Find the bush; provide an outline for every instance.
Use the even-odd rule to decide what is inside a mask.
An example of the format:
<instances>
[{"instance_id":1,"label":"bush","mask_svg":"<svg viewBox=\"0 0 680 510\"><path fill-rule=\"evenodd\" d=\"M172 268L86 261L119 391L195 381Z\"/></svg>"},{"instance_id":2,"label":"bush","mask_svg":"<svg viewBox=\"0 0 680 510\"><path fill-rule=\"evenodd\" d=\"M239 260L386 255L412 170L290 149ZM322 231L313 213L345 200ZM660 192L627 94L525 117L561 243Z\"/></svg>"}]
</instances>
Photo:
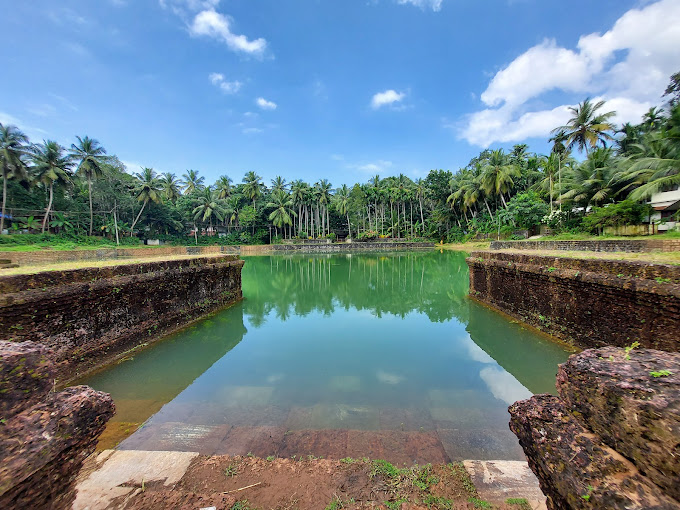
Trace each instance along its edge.
<instances>
[{"instance_id":1,"label":"bush","mask_svg":"<svg viewBox=\"0 0 680 510\"><path fill-rule=\"evenodd\" d=\"M615 204L609 204L603 207L596 207L584 218L583 223L584 228L589 231L597 231L607 226L613 226L636 225L642 223L649 210L649 206L638 203L628 199Z\"/></svg>"},{"instance_id":2,"label":"bush","mask_svg":"<svg viewBox=\"0 0 680 510\"><path fill-rule=\"evenodd\" d=\"M529 191L516 195L509 201L505 210L499 211L499 215L502 222L511 223L515 226L524 229L529 229L537 225L539 225L548 212L548 205L533 191Z\"/></svg>"},{"instance_id":3,"label":"bush","mask_svg":"<svg viewBox=\"0 0 680 510\"><path fill-rule=\"evenodd\" d=\"M9 248L14 247L41 248L43 247L63 250L94 247L116 247L115 239L95 236L89 236L74 234L46 234L24 234L0 235L0 250L3 247ZM136 246L142 244L141 240L135 237L120 237L120 245L127 246Z\"/></svg>"},{"instance_id":4,"label":"bush","mask_svg":"<svg viewBox=\"0 0 680 510\"><path fill-rule=\"evenodd\" d=\"M359 241L365 241L374 240L379 237L378 236L378 232L374 231L363 231L365 232L360 232L355 238Z\"/></svg>"}]
</instances>

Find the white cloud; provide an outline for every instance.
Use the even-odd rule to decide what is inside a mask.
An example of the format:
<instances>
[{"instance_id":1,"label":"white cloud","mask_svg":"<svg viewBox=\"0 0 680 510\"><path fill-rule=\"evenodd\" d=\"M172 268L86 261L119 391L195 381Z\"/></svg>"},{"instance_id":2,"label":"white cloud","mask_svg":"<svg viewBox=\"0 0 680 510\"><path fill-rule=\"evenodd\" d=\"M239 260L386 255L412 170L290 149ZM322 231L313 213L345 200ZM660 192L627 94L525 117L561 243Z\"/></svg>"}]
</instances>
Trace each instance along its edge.
<instances>
[{"instance_id":1,"label":"white cloud","mask_svg":"<svg viewBox=\"0 0 680 510\"><path fill-rule=\"evenodd\" d=\"M376 93L372 98L371 103L371 107L374 109L378 109L383 106L390 105L400 102L405 98L406 94L391 89L383 92Z\"/></svg>"},{"instance_id":2,"label":"white cloud","mask_svg":"<svg viewBox=\"0 0 680 510\"><path fill-rule=\"evenodd\" d=\"M0 123L1 123L6 126L7 125L12 125L17 127L21 124L18 118L15 117L5 112L0 111Z\"/></svg>"},{"instance_id":3,"label":"white cloud","mask_svg":"<svg viewBox=\"0 0 680 510\"><path fill-rule=\"evenodd\" d=\"M220 0L159 0L160 6L165 9L169 8L179 15L181 15L188 11L194 12L204 10L214 10L220 2Z\"/></svg>"},{"instance_id":4,"label":"white cloud","mask_svg":"<svg viewBox=\"0 0 680 510\"><path fill-rule=\"evenodd\" d=\"M488 366L482 369L479 374L482 379L495 398L503 401L509 405L519 400L530 398L532 394L529 390L520 383L516 378L506 371L499 367Z\"/></svg>"},{"instance_id":5,"label":"white cloud","mask_svg":"<svg viewBox=\"0 0 680 510\"><path fill-rule=\"evenodd\" d=\"M253 40L248 40L247 36L234 34L230 28L230 19L212 9L208 9L200 12L195 16L189 28L190 34L194 36L204 36L213 38L225 43L232 51L245 53L258 56L263 54L266 48L267 44L265 39L261 38Z\"/></svg>"},{"instance_id":6,"label":"white cloud","mask_svg":"<svg viewBox=\"0 0 680 510\"><path fill-rule=\"evenodd\" d=\"M347 167L373 174L387 171L394 164L390 161L384 160L377 160L377 161L359 164L351 165Z\"/></svg>"},{"instance_id":7,"label":"white cloud","mask_svg":"<svg viewBox=\"0 0 680 510\"><path fill-rule=\"evenodd\" d=\"M258 97L260 98L257 98L255 102L256 102L257 106L264 110L274 110L277 108L277 104L262 97Z\"/></svg>"},{"instance_id":8,"label":"white cloud","mask_svg":"<svg viewBox=\"0 0 680 510\"><path fill-rule=\"evenodd\" d=\"M263 132L264 130L260 128L253 127L250 127L242 129L243 134L248 134L246 135L253 134L258 134Z\"/></svg>"},{"instance_id":9,"label":"white cloud","mask_svg":"<svg viewBox=\"0 0 680 510\"><path fill-rule=\"evenodd\" d=\"M631 9L618 19L611 29L603 34L594 33L582 36L575 49L559 47L554 40L547 40L531 48L495 74L480 98L487 108L469 115L459 134L470 143L485 147L494 142L520 141L530 137L547 136L551 129L565 122L569 117L567 105L557 105L543 110L531 111L532 102L551 90L586 96L596 96L607 101L606 109L617 111L616 122L639 121L642 114L651 106L658 103L671 74L677 70L677 49L680 44L680 3L675 0L662 0L639 9Z\"/></svg>"},{"instance_id":10,"label":"white cloud","mask_svg":"<svg viewBox=\"0 0 680 510\"><path fill-rule=\"evenodd\" d=\"M424 9L428 7L435 11L440 11L443 0L397 0L397 3L401 5L407 4L411 4L420 8Z\"/></svg>"},{"instance_id":11,"label":"white cloud","mask_svg":"<svg viewBox=\"0 0 680 510\"><path fill-rule=\"evenodd\" d=\"M242 83L238 81L227 81L224 75L220 73L210 73L209 78L210 82L217 87L223 92L227 94L233 94L238 92L242 86Z\"/></svg>"}]
</instances>

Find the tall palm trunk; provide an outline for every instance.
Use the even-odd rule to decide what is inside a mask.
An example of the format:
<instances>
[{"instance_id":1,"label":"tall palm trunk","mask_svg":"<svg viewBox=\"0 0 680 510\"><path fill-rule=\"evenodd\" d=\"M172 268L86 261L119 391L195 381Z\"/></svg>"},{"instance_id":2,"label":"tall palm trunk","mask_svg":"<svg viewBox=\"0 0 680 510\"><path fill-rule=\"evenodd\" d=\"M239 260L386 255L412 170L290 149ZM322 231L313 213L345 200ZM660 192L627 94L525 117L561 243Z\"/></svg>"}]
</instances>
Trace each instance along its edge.
<instances>
[{"instance_id":1,"label":"tall palm trunk","mask_svg":"<svg viewBox=\"0 0 680 510\"><path fill-rule=\"evenodd\" d=\"M43 218L42 227L42 233L46 232L45 231L46 225L50 212L53 200L53 189L54 183L53 181L50 185L49 190L49 198L48 205L46 209L45 217Z\"/></svg>"},{"instance_id":2,"label":"tall palm trunk","mask_svg":"<svg viewBox=\"0 0 680 510\"><path fill-rule=\"evenodd\" d=\"M0 234L4 229L4 225L6 205L7 189L7 181L8 175L7 171L3 167L3 190L2 205L2 209L0 217Z\"/></svg>"},{"instance_id":3,"label":"tall palm trunk","mask_svg":"<svg viewBox=\"0 0 680 510\"><path fill-rule=\"evenodd\" d=\"M92 184L91 179L88 175L88 191L89 199L90 217L90 221L89 236L92 236L93 230L93 215L92 194Z\"/></svg>"},{"instance_id":4,"label":"tall palm trunk","mask_svg":"<svg viewBox=\"0 0 680 510\"><path fill-rule=\"evenodd\" d=\"M420 197L419 200L420 211L421 221L421 234L424 233L424 221L423 210L422 197Z\"/></svg>"},{"instance_id":5,"label":"tall palm trunk","mask_svg":"<svg viewBox=\"0 0 680 510\"><path fill-rule=\"evenodd\" d=\"M486 199L487 198L484 198L484 202L490 215L492 221L494 220L493 215Z\"/></svg>"},{"instance_id":6,"label":"tall palm trunk","mask_svg":"<svg viewBox=\"0 0 680 510\"><path fill-rule=\"evenodd\" d=\"M130 230L131 230L131 235L133 235L133 232L134 228L138 221L144 209L147 204L148 200L144 200L142 207L140 210L133 223Z\"/></svg>"},{"instance_id":7,"label":"tall palm trunk","mask_svg":"<svg viewBox=\"0 0 680 510\"><path fill-rule=\"evenodd\" d=\"M351 238L351 226L348 212L347 213L348 232L348 237Z\"/></svg>"}]
</instances>

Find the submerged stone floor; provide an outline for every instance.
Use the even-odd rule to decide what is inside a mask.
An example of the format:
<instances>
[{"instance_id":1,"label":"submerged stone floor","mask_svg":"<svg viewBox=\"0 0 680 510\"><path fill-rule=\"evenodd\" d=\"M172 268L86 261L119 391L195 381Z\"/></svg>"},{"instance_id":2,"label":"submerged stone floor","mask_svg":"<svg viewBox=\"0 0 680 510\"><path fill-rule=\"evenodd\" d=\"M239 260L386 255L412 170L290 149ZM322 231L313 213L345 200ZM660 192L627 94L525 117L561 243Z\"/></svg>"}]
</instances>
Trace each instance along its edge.
<instances>
[{"instance_id":1,"label":"submerged stone floor","mask_svg":"<svg viewBox=\"0 0 680 510\"><path fill-rule=\"evenodd\" d=\"M199 406L174 402L166 406L137 431L117 446L122 450L175 451L197 452L203 455L246 455L288 457L304 455L329 458L360 457L380 458L396 464L431 463L445 463L472 458L483 460L522 460L524 455L514 436L507 428L504 409L503 416L467 414L457 409L443 408L404 409L332 404L287 408L268 405L244 405L233 407L205 404Z\"/></svg>"},{"instance_id":2,"label":"submerged stone floor","mask_svg":"<svg viewBox=\"0 0 680 510\"><path fill-rule=\"evenodd\" d=\"M118 450L107 450L90 458L79 478L77 497L72 508L76 510L103 510L109 508L230 508L238 501L247 500L253 508L324 508L330 501L339 501L342 508L386 508L386 502L403 501L403 508L473 508L479 500L493 504L495 508L508 509L545 509L545 501L535 478L524 461L466 461L461 465L435 465L422 471L417 468L396 479L373 473L369 461L344 460L260 458L219 456L213 457L200 456L197 452ZM413 473L426 483L426 489L419 489L414 482ZM508 504L509 500L527 500L524 504Z\"/></svg>"}]
</instances>

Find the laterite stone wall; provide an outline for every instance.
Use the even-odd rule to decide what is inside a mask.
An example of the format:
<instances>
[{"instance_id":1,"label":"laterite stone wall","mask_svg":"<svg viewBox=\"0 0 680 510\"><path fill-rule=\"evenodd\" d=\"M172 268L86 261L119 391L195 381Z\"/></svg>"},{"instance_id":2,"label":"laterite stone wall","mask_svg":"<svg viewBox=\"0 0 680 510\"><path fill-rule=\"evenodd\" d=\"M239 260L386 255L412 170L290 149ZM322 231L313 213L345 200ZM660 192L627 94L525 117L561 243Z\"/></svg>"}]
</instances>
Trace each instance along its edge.
<instances>
[{"instance_id":1,"label":"laterite stone wall","mask_svg":"<svg viewBox=\"0 0 680 510\"><path fill-rule=\"evenodd\" d=\"M550 334L584 348L612 345L622 347L637 341L644 347L668 351L680 351L680 266L634 262L561 258L500 252L474 252L467 260L470 270L470 296L501 311Z\"/></svg>"},{"instance_id":2,"label":"laterite stone wall","mask_svg":"<svg viewBox=\"0 0 680 510\"><path fill-rule=\"evenodd\" d=\"M651 238L642 240L594 240L532 241L492 241L489 247L493 250L511 249L516 250L553 250L576 251L615 252L625 252L632 253L656 251L662 251L667 252L680 250L680 239L655 239Z\"/></svg>"},{"instance_id":3,"label":"laterite stone wall","mask_svg":"<svg viewBox=\"0 0 680 510\"><path fill-rule=\"evenodd\" d=\"M0 339L14 342L31 341L46 345L51 351L50 358L55 364L58 383L62 385L134 348L151 342L162 334L178 328L194 319L242 298L241 272L244 262L235 256L216 256L195 259L145 263L64 271L50 271L36 274L0 277Z\"/></svg>"}]
</instances>

